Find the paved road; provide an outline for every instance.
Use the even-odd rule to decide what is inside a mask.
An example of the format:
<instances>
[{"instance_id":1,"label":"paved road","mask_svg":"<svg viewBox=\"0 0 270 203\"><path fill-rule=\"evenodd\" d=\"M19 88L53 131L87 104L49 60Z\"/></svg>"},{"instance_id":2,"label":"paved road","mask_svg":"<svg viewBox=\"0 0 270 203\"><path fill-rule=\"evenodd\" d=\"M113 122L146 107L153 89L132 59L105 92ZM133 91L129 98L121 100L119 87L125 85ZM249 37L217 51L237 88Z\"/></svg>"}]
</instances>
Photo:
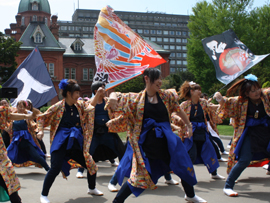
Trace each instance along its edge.
<instances>
[{"instance_id":1,"label":"paved road","mask_svg":"<svg viewBox=\"0 0 270 203\"><path fill-rule=\"evenodd\" d=\"M205 165L196 165L195 168L198 183L195 187L196 194L204 198L210 203L236 203L240 202L251 203L263 203L270 202L270 197L269 193L270 189L270 176L265 175L266 171L261 168L249 168L244 171L234 189L239 193L239 197L234 198L225 196L222 190L225 182L221 180L211 180ZM117 193L108 192L107 185L116 168L111 166L109 162L99 162L98 164L99 170L97 176L97 188L104 192L104 196L99 197L93 196L87 194L87 178L79 179L75 178L76 170L72 170L68 180L63 179L61 175L57 177L50 191L49 198L52 203L90 203L88 202L100 203L111 202ZM38 203L44 178L46 173L45 170L33 167L26 168L16 168L16 172L20 180L22 188L19 193L24 203ZM186 202L184 199L184 193L181 185L175 186L169 186L164 183L164 178L162 177L157 184L158 188L155 190L146 190L142 195L137 198L132 195L128 198L126 202L135 203L141 202L146 203L151 202L166 203L170 202L173 203ZM226 177L226 163L221 163L218 173ZM45 135L45 143L48 148L49 144L48 132ZM223 138L224 146L226 146L229 140ZM173 175L174 179L178 180L177 176Z\"/></svg>"}]
</instances>

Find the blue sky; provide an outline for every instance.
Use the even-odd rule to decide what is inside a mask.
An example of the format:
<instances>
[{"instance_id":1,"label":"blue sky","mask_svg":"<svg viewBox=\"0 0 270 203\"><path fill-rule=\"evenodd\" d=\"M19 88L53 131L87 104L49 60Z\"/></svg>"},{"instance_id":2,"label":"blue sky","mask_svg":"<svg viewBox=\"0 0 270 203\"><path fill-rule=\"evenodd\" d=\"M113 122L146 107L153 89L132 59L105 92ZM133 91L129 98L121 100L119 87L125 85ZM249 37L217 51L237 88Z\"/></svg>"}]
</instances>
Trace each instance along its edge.
<instances>
[{"instance_id":1,"label":"blue sky","mask_svg":"<svg viewBox=\"0 0 270 203\"><path fill-rule=\"evenodd\" d=\"M179 14L188 15L192 13L192 8L199 0L162 0L136 0L132 1L116 0L79 0L79 8L84 9L100 9L106 5L109 5L116 10L121 11L148 12L164 12L168 14ZM0 0L0 31L4 33L4 29L9 28L9 23L15 23L15 16L17 13L20 0ZM64 20L71 21L72 15L74 11L74 8L78 8L78 0L49 0L50 5L51 9L51 14L57 14L59 20ZM260 7L270 2L268 0L253 0L253 7ZM210 2L212 0L207 0Z\"/></svg>"}]
</instances>

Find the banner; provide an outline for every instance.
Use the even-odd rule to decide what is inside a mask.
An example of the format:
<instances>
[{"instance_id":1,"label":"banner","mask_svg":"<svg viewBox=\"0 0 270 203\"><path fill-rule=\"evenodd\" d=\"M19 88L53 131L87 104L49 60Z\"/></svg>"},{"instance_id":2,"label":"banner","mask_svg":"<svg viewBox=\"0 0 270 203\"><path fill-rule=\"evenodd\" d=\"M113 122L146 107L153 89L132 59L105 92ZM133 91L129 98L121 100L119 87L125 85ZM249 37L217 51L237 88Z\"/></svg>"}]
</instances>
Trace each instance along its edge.
<instances>
[{"instance_id":1,"label":"banner","mask_svg":"<svg viewBox=\"0 0 270 203\"><path fill-rule=\"evenodd\" d=\"M96 73L94 77L94 81L102 81L106 83L106 89L112 88L143 73L146 68L152 68L166 62L159 54L154 51L152 47L148 44L136 33L130 28L116 15L111 7L107 6L101 10L98 20L95 26L94 33L95 53Z\"/></svg>"},{"instance_id":2,"label":"banner","mask_svg":"<svg viewBox=\"0 0 270 203\"><path fill-rule=\"evenodd\" d=\"M52 81L45 64L37 46L27 57L20 65L8 80L1 87L14 87L18 89L18 97L12 102L12 106L16 106L18 101L23 100L30 99L34 107L37 108L41 107L57 95L57 94Z\"/></svg>"},{"instance_id":3,"label":"banner","mask_svg":"<svg viewBox=\"0 0 270 203\"><path fill-rule=\"evenodd\" d=\"M254 55L248 47L239 40L234 31L230 29L222 33L222 34L209 37L202 40L205 52L206 52L212 61L215 67L217 79L226 85L239 76L261 61L270 54L262 55Z\"/></svg>"}]
</instances>

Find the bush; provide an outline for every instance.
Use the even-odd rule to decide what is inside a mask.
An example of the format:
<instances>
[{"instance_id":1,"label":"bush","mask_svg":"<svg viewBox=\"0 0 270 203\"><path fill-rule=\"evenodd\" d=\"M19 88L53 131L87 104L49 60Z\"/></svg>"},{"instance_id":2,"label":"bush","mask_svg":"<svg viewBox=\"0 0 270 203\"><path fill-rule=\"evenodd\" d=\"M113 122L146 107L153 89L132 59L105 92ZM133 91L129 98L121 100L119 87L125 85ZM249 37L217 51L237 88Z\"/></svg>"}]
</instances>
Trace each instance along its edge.
<instances>
[{"instance_id":1,"label":"bush","mask_svg":"<svg viewBox=\"0 0 270 203\"><path fill-rule=\"evenodd\" d=\"M47 109L51 106L44 106L40 108L40 110L43 114L46 110L47 112Z\"/></svg>"}]
</instances>

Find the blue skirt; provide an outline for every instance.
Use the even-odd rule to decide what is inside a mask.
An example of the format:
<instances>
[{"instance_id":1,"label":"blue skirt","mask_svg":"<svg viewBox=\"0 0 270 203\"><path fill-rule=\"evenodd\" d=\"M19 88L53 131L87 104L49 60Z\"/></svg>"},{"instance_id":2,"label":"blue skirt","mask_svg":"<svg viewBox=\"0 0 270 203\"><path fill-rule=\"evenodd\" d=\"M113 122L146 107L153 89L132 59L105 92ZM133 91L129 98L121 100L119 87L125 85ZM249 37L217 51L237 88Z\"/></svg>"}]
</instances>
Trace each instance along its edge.
<instances>
[{"instance_id":1,"label":"blue skirt","mask_svg":"<svg viewBox=\"0 0 270 203\"><path fill-rule=\"evenodd\" d=\"M30 144L34 146L40 156L42 156L45 160L45 155L42 151L36 144L33 139L31 134L27 131L29 130L21 130L19 131L14 131L13 134L13 138L11 143L7 149L8 156L12 162L13 163L17 164L21 164L27 162L27 161L31 161L35 162L35 160L31 159L29 155L26 153L20 150L19 151L19 146L21 139L24 139L30 142Z\"/></svg>"}]
</instances>

